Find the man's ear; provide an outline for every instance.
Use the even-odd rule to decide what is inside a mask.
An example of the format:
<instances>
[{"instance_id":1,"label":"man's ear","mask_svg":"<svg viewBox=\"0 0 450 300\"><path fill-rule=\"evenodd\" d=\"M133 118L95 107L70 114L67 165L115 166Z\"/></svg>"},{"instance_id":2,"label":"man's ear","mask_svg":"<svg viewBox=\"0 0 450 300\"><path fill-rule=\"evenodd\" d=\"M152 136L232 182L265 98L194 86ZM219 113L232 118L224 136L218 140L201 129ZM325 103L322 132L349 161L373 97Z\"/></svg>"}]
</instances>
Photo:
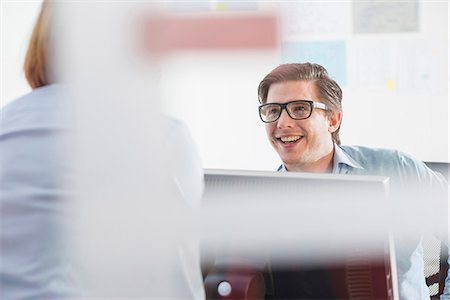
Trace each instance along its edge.
<instances>
[{"instance_id":1,"label":"man's ear","mask_svg":"<svg viewBox=\"0 0 450 300\"><path fill-rule=\"evenodd\" d=\"M339 127L341 123L342 117L342 112L338 111L340 112L332 112L329 117L329 122L328 131L331 133L335 132Z\"/></svg>"}]
</instances>

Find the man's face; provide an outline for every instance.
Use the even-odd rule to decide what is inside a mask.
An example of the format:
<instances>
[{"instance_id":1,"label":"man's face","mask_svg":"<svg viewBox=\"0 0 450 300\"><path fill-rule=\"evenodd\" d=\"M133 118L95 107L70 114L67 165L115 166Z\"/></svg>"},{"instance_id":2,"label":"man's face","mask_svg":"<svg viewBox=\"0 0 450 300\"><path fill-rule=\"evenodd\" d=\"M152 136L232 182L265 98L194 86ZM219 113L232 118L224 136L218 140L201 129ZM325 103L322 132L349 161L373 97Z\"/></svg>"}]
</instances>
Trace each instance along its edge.
<instances>
[{"instance_id":1,"label":"man's face","mask_svg":"<svg viewBox=\"0 0 450 300\"><path fill-rule=\"evenodd\" d=\"M307 119L299 120L292 119L284 109L277 121L270 123L266 123L266 130L269 140L289 171L327 172L331 166L333 154L333 145L331 133L337 129L336 124L335 115L330 119L325 111L321 109L313 109L311 116ZM309 100L320 102L317 97L314 83L306 81L288 81L272 84L269 89L267 99L267 103L284 103L295 100ZM340 115L337 121L340 122Z\"/></svg>"}]
</instances>

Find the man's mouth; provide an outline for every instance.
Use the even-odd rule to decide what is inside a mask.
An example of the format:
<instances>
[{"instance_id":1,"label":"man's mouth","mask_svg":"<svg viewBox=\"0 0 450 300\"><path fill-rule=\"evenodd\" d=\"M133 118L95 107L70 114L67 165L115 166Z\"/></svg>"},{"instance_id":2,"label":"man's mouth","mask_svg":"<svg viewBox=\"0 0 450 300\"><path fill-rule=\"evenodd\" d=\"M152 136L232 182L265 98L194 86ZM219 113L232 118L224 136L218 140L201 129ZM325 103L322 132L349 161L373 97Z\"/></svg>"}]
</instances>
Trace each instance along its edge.
<instances>
[{"instance_id":1,"label":"man's mouth","mask_svg":"<svg viewBox=\"0 0 450 300\"><path fill-rule=\"evenodd\" d=\"M294 143L304 137L299 135L295 135L293 136L285 136L278 138L277 139L281 141L281 142L285 144Z\"/></svg>"}]
</instances>

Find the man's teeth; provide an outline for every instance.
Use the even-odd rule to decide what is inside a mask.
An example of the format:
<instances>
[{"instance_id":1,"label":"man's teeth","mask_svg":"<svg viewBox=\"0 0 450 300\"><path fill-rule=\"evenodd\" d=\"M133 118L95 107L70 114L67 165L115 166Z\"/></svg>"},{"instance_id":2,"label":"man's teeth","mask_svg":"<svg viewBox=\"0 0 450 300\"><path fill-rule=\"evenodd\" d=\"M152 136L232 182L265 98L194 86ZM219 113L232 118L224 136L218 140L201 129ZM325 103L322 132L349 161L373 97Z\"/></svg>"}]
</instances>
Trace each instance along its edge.
<instances>
[{"instance_id":1,"label":"man's teeth","mask_svg":"<svg viewBox=\"0 0 450 300\"><path fill-rule=\"evenodd\" d=\"M282 137L280 138L282 142L294 142L300 139L301 136L285 136L287 137Z\"/></svg>"}]
</instances>

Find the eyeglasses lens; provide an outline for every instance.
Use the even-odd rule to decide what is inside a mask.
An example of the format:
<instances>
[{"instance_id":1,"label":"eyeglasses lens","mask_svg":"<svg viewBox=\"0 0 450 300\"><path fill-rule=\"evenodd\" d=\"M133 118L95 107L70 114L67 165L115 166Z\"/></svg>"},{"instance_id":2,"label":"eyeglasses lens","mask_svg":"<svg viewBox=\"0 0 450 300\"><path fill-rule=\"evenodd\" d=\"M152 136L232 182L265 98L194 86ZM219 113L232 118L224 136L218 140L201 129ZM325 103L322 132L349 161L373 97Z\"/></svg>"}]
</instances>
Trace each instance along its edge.
<instances>
[{"instance_id":1,"label":"eyeglasses lens","mask_svg":"<svg viewBox=\"0 0 450 300\"><path fill-rule=\"evenodd\" d=\"M287 109L291 117L295 119L303 119L308 118L311 112L311 107L310 103L306 102L292 102L287 105Z\"/></svg>"},{"instance_id":2,"label":"eyeglasses lens","mask_svg":"<svg viewBox=\"0 0 450 300\"><path fill-rule=\"evenodd\" d=\"M261 117L264 122L272 122L276 120L280 116L281 110L282 109L280 105L276 104L267 104L269 105L265 105L260 108L260 113Z\"/></svg>"}]
</instances>

